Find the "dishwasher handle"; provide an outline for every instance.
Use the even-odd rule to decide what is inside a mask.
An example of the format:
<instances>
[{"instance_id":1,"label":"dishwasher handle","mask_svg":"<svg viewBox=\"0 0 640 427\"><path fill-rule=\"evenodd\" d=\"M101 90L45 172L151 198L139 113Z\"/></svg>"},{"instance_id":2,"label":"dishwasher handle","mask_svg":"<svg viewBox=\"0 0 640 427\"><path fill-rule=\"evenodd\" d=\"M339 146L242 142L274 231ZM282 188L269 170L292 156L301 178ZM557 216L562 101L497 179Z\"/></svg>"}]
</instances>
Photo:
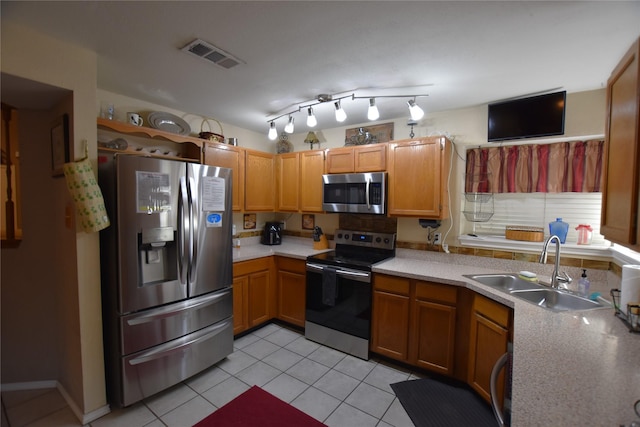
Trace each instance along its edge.
<instances>
[{"instance_id":1,"label":"dishwasher handle","mask_svg":"<svg viewBox=\"0 0 640 427\"><path fill-rule=\"evenodd\" d=\"M506 352L498 359L493 368L491 373L490 380L490 389L491 405L495 416L498 422L499 427L506 427L502 411L497 400L497 379L501 370L503 369L508 362L510 358L510 352Z\"/></svg>"}]
</instances>

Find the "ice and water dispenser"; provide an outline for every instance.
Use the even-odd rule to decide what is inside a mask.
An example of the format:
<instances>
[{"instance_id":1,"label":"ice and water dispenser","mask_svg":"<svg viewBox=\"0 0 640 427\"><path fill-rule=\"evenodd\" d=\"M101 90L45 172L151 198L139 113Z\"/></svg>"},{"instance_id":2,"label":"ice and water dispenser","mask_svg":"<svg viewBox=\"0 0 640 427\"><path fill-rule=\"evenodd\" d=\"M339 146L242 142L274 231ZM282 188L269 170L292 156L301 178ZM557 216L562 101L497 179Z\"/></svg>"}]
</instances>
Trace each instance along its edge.
<instances>
[{"instance_id":1,"label":"ice and water dispenser","mask_svg":"<svg viewBox=\"0 0 640 427\"><path fill-rule=\"evenodd\" d=\"M140 286L175 280L178 278L177 267L177 250L176 246L177 242L176 233L172 227L159 227L155 228L143 228L138 235L138 260L139 282Z\"/></svg>"}]
</instances>

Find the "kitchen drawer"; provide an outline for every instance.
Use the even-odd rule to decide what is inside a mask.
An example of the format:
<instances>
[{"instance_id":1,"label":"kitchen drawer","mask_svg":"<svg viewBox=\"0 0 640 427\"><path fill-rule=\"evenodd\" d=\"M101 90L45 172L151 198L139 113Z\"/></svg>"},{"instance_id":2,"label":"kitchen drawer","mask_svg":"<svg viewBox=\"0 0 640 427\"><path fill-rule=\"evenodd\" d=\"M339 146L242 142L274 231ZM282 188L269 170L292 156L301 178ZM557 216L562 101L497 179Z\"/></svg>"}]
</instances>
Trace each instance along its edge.
<instances>
[{"instance_id":1,"label":"kitchen drawer","mask_svg":"<svg viewBox=\"0 0 640 427\"><path fill-rule=\"evenodd\" d=\"M231 317L220 322L183 337L168 342L144 351L132 354L121 359L121 367L123 374L122 401L120 405L126 406L150 396L182 381L215 364L233 352L233 323Z\"/></svg>"},{"instance_id":2,"label":"kitchen drawer","mask_svg":"<svg viewBox=\"0 0 640 427\"><path fill-rule=\"evenodd\" d=\"M457 301L457 288L454 286L418 281L416 283L416 298L426 300L443 302L451 305L455 305Z\"/></svg>"},{"instance_id":3,"label":"kitchen drawer","mask_svg":"<svg viewBox=\"0 0 640 427\"><path fill-rule=\"evenodd\" d=\"M249 274L254 272L261 271L269 269L272 258L273 257L269 256L245 261L237 262L233 264L233 278Z\"/></svg>"},{"instance_id":4,"label":"kitchen drawer","mask_svg":"<svg viewBox=\"0 0 640 427\"><path fill-rule=\"evenodd\" d=\"M397 294L408 296L410 292L410 280L405 278L391 276L381 275L374 275L374 290L380 291L384 291Z\"/></svg>"},{"instance_id":5,"label":"kitchen drawer","mask_svg":"<svg viewBox=\"0 0 640 427\"><path fill-rule=\"evenodd\" d=\"M480 314L490 320L505 328L509 328L509 319L511 310L507 307L501 304L479 295L475 295L474 302L474 311Z\"/></svg>"},{"instance_id":6,"label":"kitchen drawer","mask_svg":"<svg viewBox=\"0 0 640 427\"><path fill-rule=\"evenodd\" d=\"M128 354L158 345L166 341L181 337L231 316L233 307L232 300L232 292L230 288L225 290L184 301L164 306L122 317L120 321L122 354Z\"/></svg>"}]
</instances>

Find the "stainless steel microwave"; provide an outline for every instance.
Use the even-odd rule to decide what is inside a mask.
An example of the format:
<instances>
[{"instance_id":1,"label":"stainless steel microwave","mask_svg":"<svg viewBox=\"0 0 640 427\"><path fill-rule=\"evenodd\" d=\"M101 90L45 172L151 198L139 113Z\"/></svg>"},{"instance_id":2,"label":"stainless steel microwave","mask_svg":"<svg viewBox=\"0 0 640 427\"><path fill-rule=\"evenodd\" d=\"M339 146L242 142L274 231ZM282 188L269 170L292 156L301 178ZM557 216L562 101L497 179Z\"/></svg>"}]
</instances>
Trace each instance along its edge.
<instances>
[{"instance_id":1,"label":"stainless steel microwave","mask_svg":"<svg viewBox=\"0 0 640 427\"><path fill-rule=\"evenodd\" d=\"M370 173L332 174L323 175L323 209L328 212L382 214L386 213L386 172Z\"/></svg>"}]
</instances>

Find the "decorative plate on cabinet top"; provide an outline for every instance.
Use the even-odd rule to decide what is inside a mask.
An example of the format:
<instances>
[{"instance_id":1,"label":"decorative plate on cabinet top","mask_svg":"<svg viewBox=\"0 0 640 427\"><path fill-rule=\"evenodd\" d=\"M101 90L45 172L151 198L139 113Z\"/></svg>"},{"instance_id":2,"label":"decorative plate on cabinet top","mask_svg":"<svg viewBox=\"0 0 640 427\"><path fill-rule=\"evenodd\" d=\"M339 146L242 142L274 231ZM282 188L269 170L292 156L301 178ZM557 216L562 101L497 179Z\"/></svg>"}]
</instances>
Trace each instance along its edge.
<instances>
[{"instance_id":1,"label":"decorative plate on cabinet top","mask_svg":"<svg viewBox=\"0 0 640 427\"><path fill-rule=\"evenodd\" d=\"M151 127L161 130L181 135L189 135L191 130L189 125L181 118L169 113L161 112L151 112L148 117L148 121Z\"/></svg>"}]
</instances>

